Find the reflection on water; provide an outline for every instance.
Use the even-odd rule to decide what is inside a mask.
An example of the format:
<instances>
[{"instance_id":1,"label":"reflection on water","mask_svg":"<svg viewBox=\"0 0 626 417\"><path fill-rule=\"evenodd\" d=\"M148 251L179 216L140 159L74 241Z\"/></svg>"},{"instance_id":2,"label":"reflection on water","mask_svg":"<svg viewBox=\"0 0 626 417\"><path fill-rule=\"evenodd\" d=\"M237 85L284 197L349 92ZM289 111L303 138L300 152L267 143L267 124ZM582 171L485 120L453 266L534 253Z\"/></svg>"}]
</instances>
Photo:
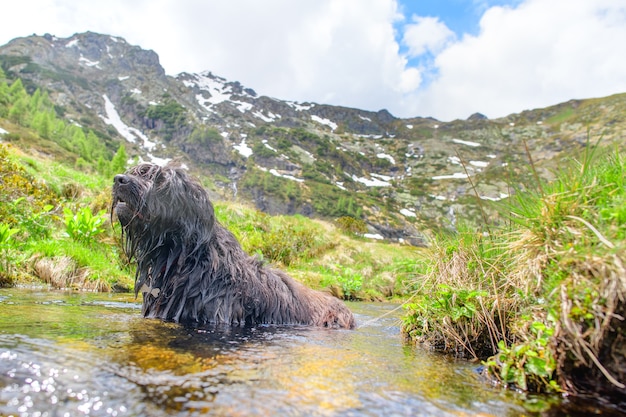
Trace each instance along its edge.
<instances>
[{"instance_id":1,"label":"reflection on water","mask_svg":"<svg viewBox=\"0 0 626 417\"><path fill-rule=\"evenodd\" d=\"M459 362L404 345L399 331L399 313L372 321L392 309L393 305L360 303L350 304L361 326L356 330L328 330L294 326L243 328L223 326L195 329L140 317L140 305L130 295L69 293L13 289L0 291L0 415L49 416L183 416L208 415L247 416L251 415L318 416L440 416L513 416L530 414L522 405L522 395L490 387L479 379L473 364Z\"/></svg>"}]
</instances>

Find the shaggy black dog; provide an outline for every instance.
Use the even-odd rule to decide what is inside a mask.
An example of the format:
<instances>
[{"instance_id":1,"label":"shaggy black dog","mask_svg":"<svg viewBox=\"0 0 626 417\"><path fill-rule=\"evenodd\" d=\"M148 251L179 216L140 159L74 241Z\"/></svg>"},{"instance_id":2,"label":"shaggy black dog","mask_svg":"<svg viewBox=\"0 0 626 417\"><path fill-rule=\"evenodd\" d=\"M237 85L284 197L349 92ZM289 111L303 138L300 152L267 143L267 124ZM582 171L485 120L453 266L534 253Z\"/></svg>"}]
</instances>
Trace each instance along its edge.
<instances>
[{"instance_id":1,"label":"shaggy black dog","mask_svg":"<svg viewBox=\"0 0 626 417\"><path fill-rule=\"evenodd\" d=\"M237 325L274 324L300 324L339 328L355 328L355 319L343 302L331 296L304 286L281 271L267 267L259 260L246 254L234 236L215 220L213 207L205 190L182 169L170 166L163 167L145 163L132 168L124 174L114 176L112 209L121 224L125 250L129 258L137 261L135 292L143 295L142 312L144 316L192 324L233 324Z\"/></svg>"}]
</instances>

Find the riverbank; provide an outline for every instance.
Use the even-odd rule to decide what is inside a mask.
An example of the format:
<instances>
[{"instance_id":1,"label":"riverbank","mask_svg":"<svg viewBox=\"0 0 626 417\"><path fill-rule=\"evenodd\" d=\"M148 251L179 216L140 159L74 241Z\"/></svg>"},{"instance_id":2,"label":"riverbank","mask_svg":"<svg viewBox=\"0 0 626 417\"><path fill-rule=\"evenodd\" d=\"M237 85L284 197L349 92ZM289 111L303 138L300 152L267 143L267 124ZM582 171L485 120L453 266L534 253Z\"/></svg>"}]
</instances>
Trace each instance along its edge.
<instances>
[{"instance_id":1,"label":"riverbank","mask_svg":"<svg viewBox=\"0 0 626 417\"><path fill-rule=\"evenodd\" d=\"M626 398L625 304L626 300L626 161L620 151L591 148L579 160L562 165L553 182L536 184L516 193L507 203L498 207L505 221L498 224L485 224L481 227L461 226L456 234L436 237L422 260L422 274L418 279L420 287L408 305L403 327L405 334L414 341L442 352L483 361L490 376L505 386L533 392L557 392L599 396L617 404Z\"/></svg>"}]
</instances>

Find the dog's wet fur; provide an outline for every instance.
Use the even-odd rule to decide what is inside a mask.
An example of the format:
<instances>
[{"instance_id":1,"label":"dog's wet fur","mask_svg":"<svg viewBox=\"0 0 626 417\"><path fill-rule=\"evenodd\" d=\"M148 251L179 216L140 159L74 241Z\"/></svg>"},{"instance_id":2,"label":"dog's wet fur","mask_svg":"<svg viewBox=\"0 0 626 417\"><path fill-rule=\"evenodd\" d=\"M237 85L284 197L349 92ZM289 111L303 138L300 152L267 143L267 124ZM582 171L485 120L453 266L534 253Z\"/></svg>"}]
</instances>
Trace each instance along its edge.
<instances>
[{"instance_id":1,"label":"dog's wet fur","mask_svg":"<svg viewBox=\"0 0 626 417\"><path fill-rule=\"evenodd\" d=\"M342 301L328 294L310 289L281 271L268 266L258 259L245 253L233 234L216 221L213 206L206 191L180 167L143 163L114 178L112 208L122 227L124 247L129 259L134 259L137 265L135 291L143 296L142 312L143 316L190 324L220 324L243 325L274 324L297 324L336 328L354 328L356 324L353 315Z\"/></svg>"}]
</instances>

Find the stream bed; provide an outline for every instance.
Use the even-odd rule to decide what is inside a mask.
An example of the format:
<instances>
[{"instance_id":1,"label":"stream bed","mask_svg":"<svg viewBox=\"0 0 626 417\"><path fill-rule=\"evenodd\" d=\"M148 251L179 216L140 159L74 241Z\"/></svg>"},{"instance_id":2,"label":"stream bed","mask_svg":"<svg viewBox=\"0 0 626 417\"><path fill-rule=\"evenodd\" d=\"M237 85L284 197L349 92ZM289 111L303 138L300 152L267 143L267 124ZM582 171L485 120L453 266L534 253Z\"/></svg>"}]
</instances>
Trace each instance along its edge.
<instances>
[{"instance_id":1,"label":"stream bed","mask_svg":"<svg viewBox=\"0 0 626 417\"><path fill-rule=\"evenodd\" d=\"M609 410L582 406L558 397L530 396L492 386L478 374L479 364L456 360L405 344L400 331L400 311L394 304L374 303L349 303L359 325L356 330L331 330L297 326L264 326L253 328L222 326L191 328L140 317L140 304L132 295L50 291L46 289L1 289L0 294L0 416L253 416L505 416L614 414Z\"/></svg>"}]
</instances>

